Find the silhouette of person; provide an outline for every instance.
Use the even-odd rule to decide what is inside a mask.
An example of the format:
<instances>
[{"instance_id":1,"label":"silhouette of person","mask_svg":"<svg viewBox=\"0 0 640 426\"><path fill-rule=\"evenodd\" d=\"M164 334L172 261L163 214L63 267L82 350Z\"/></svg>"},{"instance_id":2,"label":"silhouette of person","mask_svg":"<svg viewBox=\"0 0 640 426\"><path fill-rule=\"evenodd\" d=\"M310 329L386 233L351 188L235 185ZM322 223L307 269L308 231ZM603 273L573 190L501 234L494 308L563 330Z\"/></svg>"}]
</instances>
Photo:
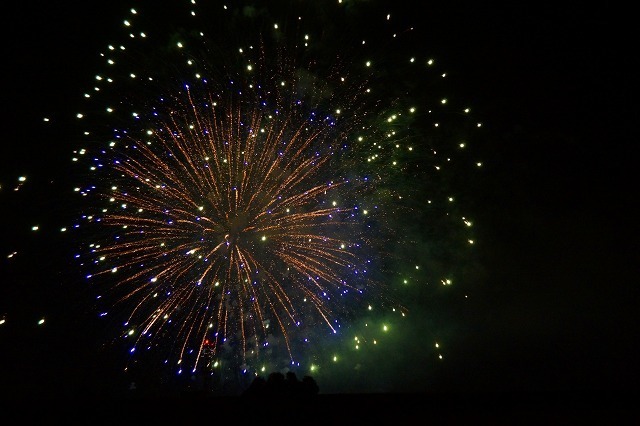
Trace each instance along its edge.
<instances>
[{"instance_id":1,"label":"silhouette of person","mask_svg":"<svg viewBox=\"0 0 640 426\"><path fill-rule=\"evenodd\" d=\"M265 388L266 394L271 395L281 395L285 394L285 387L286 385L285 380L285 376L280 372L271 372L268 377Z\"/></svg>"},{"instance_id":2,"label":"silhouette of person","mask_svg":"<svg viewBox=\"0 0 640 426\"><path fill-rule=\"evenodd\" d=\"M299 381L295 373L290 371L286 373L286 377L285 381L287 394L293 396L300 396L302 393L302 382Z\"/></svg>"},{"instance_id":3,"label":"silhouette of person","mask_svg":"<svg viewBox=\"0 0 640 426\"><path fill-rule=\"evenodd\" d=\"M313 377L306 375L303 379L301 383L301 390L304 395L311 396L319 394L319 387L317 383Z\"/></svg>"},{"instance_id":4,"label":"silhouette of person","mask_svg":"<svg viewBox=\"0 0 640 426\"><path fill-rule=\"evenodd\" d=\"M247 389L243 391L242 395L247 396L260 396L265 394L266 380L260 376L256 376Z\"/></svg>"}]
</instances>

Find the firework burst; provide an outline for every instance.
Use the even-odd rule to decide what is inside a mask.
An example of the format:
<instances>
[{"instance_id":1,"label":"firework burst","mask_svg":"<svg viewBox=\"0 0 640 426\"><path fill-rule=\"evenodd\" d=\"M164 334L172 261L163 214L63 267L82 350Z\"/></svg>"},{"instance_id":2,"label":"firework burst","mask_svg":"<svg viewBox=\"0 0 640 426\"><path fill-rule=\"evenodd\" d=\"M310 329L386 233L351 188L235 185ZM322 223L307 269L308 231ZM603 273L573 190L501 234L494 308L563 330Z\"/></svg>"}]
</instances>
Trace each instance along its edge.
<instances>
[{"instance_id":1,"label":"firework burst","mask_svg":"<svg viewBox=\"0 0 640 426\"><path fill-rule=\"evenodd\" d=\"M433 202L448 220L471 225L469 220L454 213L453 204L441 177L454 152L465 144L459 136L469 125L465 112L448 113L445 98L431 99L417 108L411 103L421 89L385 86L415 64L415 57L406 57L401 65L388 52L377 64L366 58L376 51L389 52L388 44L398 35L392 32L382 48L372 49L352 35L332 42L340 44L339 54L325 47L331 32L300 14L277 21L260 8L220 8L205 15L204 31L169 31L166 38L132 28L143 25L139 11L133 9L124 24L131 42L111 45L103 56L106 68L98 75L88 108L77 117L88 124L84 135L89 146L75 151L74 160L91 171L76 191L89 199L83 217L88 255L79 256L89 278L103 289L104 315L113 307L127 308L124 333L132 353L161 347L181 373L183 368L213 367L221 359L231 359L236 369L256 372L270 360L275 368L283 363L300 366L300 360L313 367L319 357L304 355L307 343L320 335L335 335L356 323L360 312L379 308L400 317L407 313L395 296L400 275L405 285L410 274L398 268L398 247L412 245L398 225L408 213L424 224L424 208ZM455 123L453 131L432 132L443 123ZM349 17L339 5L330 6L336 16ZM431 221L427 229L442 227L443 221ZM189 20L201 16L203 11L192 9ZM416 264L414 255L400 260ZM439 277L441 284L449 285L449 277ZM422 66L429 67L433 62L422 58ZM356 336L356 349L365 344ZM240 35L232 44L228 34ZM190 20L185 28L198 27Z\"/></svg>"}]
</instances>

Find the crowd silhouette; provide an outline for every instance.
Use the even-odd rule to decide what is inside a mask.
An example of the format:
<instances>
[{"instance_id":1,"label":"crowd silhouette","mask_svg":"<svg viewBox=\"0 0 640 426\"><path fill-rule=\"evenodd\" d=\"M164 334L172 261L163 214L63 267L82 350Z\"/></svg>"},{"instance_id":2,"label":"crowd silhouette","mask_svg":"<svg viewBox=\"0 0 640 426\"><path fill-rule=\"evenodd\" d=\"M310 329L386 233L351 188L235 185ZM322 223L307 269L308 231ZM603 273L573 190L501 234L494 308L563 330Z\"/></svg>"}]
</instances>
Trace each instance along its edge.
<instances>
[{"instance_id":1,"label":"crowd silhouette","mask_svg":"<svg viewBox=\"0 0 640 426\"><path fill-rule=\"evenodd\" d=\"M248 388L242 392L242 396L250 397L261 396L261 397L268 396L303 397L311 397L318 394L319 388L315 380L310 376L305 376L300 381L294 372L288 371L286 375L280 372L273 372L268 375L267 379L261 376L256 376Z\"/></svg>"}]
</instances>

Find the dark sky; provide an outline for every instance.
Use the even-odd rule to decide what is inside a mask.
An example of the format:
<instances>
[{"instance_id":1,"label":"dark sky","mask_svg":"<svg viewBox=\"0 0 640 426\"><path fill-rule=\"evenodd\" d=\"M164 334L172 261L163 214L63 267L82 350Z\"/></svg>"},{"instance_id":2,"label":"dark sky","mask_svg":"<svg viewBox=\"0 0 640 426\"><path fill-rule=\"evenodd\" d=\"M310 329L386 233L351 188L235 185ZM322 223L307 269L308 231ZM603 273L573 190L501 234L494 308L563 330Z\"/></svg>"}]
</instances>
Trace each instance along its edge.
<instances>
[{"instance_id":1,"label":"dark sky","mask_svg":"<svg viewBox=\"0 0 640 426\"><path fill-rule=\"evenodd\" d=\"M425 43L449 64L450 71L485 119L488 136L482 150L486 168L474 207L483 275L473 290L474 297L460 314L461 327L447 360L429 385L434 390L474 391L585 390L590 391L631 390L639 380L636 358L639 255L637 213L633 200L637 195L637 116L631 91L634 50L630 47L633 30L628 11L602 5L590 10L582 4L555 6L516 2L501 7L449 3L420 7L429 36ZM37 131L42 116L65 106L84 84L88 63L126 8L107 5L59 6L49 2L30 2L7 12L4 27L3 143L0 152L0 183L5 196L23 172L43 184L47 178L41 172L51 155L66 159L70 149L63 140L42 140L37 157L29 141L43 136ZM64 380L49 363L43 345L0 327L0 347L20 346L25 366L6 363L1 367L39 375L42 381ZM4 234L12 241L22 234L13 227L31 213L20 210L19 198L17 208L0 206ZM37 282L8 281L25 288L2 290L14 298L19 291L38 304L38 295L56 292L36 290L47 278L39 276ZM52 216L64 209L23 201L38 208L51 208ZM76 368L71 360L62 361L66 372ZM6 267L6 253L2 253L0 272ZM56 259L55 247L50 247L50 256ZM56 302L65 303L62 294Z\"/></svg>"}]
</instances>

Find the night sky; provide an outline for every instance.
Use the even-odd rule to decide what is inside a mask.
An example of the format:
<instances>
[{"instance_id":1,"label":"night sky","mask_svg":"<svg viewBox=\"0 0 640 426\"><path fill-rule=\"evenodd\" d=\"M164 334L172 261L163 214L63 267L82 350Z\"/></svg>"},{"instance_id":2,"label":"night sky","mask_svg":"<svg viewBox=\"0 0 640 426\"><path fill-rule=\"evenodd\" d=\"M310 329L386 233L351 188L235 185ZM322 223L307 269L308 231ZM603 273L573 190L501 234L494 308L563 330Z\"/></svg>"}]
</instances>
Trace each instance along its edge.
<instances>
[{"instance_id":1,"label":"night sky","mask_svg":"<svg viewBox=\"0 0 640 426\"><path fill-rule=\"evenodd\" d=\"M428 333L430 321L446 330L446 356L439 364L428 351L402 351L402 366L383 366L385 385L364 389L353 387L359 392L457 392L479 394L498 392L628 392L638 384L637 318L638 228L633 199L637 196L637 114L630 88L634 51L630 48L633 27L629 13L610 5L589 9L583 5L543 6L530 2L498 7L447 2L418 8L425 33L424 48L444 62L455 83L455 94L467 98L483 122L482 144L475 148L484 165L468 198L477 241L474 267L466 272L458 294L470 295L462 304L455 296L442 296L436 318L425 317L412 331ZM0 251L0 329L2 393L8 395L73 394L123 387L128 379L117 376L122 358L101 351L104 331L95 322L90 289L69 285L75 266L67 254L73 250L73 237L30 232L34 223L55 228L69 221L76 200L68 188L64 165L74 147L65 139L72 126L63 119L44 127L41 117L73 115L82 91L94 74L96 53L102 49L129 6L121 2L75 6L57 6L48 1L12 5L4 23L3 143L0 152L0 209L2 228ZM319 380L320 392L340 392ZM19 176L29 177L18 192ZM40 317L46 317L45 326L36 325Z\"/></svg>"}]
</instances>

